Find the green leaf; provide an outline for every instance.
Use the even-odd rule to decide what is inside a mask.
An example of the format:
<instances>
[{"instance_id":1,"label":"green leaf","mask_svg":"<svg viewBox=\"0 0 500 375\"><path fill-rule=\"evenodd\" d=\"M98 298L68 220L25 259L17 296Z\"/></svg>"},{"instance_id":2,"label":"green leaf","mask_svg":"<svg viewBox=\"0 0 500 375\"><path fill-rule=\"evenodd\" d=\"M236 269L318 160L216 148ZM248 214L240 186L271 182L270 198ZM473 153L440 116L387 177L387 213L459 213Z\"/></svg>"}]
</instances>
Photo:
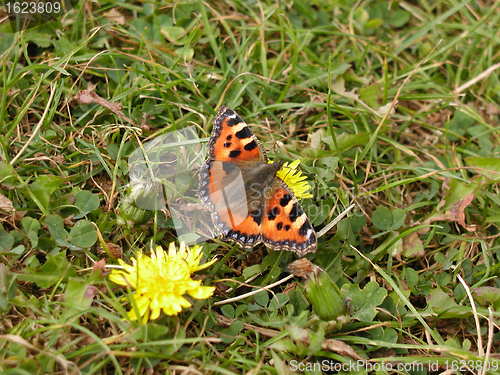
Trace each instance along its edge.
<instances>
[{"instance_id":1,"label":"green leaf","mask_svg":"<svg viewBox=\"0 0 500 375\"><path fill-rule=\"evenodd\" d=\"M37 232L30 230L30 231L26 233L26 234L29 239L31 243L32 247L33 248L37 247L39 238Z\"/></svg>"},{"instance_id":2,"label":"green leaf","mask_svg":"<svg viewBox=\"0 0 500 375\"><path fill-rule=\"evenodd\" d=\"M433 279L435 280L436 284L440 286L445 287L451 282L451 274L449 273L438 273L433 275Z\"/></svg>"},{"instance_id":3,"label":"green leaf","mask_svg":"<svg viewBox=\"0 0 500 375\"><path fill-rule=\"evenodd\" d=\"M271 298L268 308L270 312L277 310L281 308L286 304L287 304L289 300L288 296L282 293L277 294Z\"/></svg>"},{"instance_id":4,"label":"green leaf","mask_svg":"<svg viewBox=\"0 0 500 375\"><path fill-rule=\"evenodd\" d=\"M62 240L66 241L68 237L68 233L64 228L64 224L63 219L59 215L53 214L46 217L45 222L48 228L50 233L55 240Z\"/></svg>"},{"instance_id":5,"label":"green leaf","mask_svg":"<svg viewBox=\"0 0 500 375\"><path fill-rule=\"evenodd\" d=\"M335 77L344 74L351 66L351 64L347 63L338 63L336 62L331 64L331 68L330 73L331 77Z\"/></svg>"},{"instance_id":6,"label":"green leaf","mask_svg":"<svg viewBox=\"0 0 500 375\"><path fill-rule=\"evenodd\" d=\"M384 231L389 230L392 228L393 218L391 213L386 207L382 206L378 206L376 210L373 212L372 217L372 222L375 227Z\"/></svg>"},{"instance_id":7,"label":"green leaf","mask_svg":"<svg viewBox=\"0 0 500 375\"><path fill-rule=\"evenodd\" d=\"M378 18L374 19L372 19L367 22L364 26L365 29L377 28L381 26L384 22L382 19Z\"/></svg>"},{"instance_id":8,"label":"green leaf","mask_svg":"<svg viewBox=\"0 0 500 375\"><path fill-rule=\"evenodd\" d=\"M439 211L444 212L450 209L457 203L461 201L476 190L480 184L477 180L468 184L464 182L454 179L449 182L449 187L444 199L445 203L442 206Z\"/></svg>"},{"instance_id":9,"label":"green leaf","mask_svg":"<svg viewBox=\"0 0 500 375\"><path fill-rule=\"evenodd\" d=\"M491 135L489 130L482 124L478 124L467 129L467 133L474 137L477 142L479 147L478 152L479 156L490 156L491 152L493 146L490 137Z\"/></svg>"},{"instance_id":10,"label":"green leaf","mask_svg":"<svg viewBox=\"0 0 500 375\"><path fill-rule=\"evenodd\" d=\"M87 248L92 246L97 240L97 232L94 226L90 221L86 220L80 220L74 225L69 234L68 241L74 245L83 248Z\"/></svg>"},{"instance_id":11,"label":"green leaf","mask_svg":"<svg viewBox=\"0 0 500 375\"><path fill-rule=\"evenodd\" d=\"M341 152L344 152L358 146L366 145L370 139L370 133L358 134L350 134L344 133L337 137L337 143L339 148ZM331 137L326 137L328 138L323 139L328 142L331 141ZM334 149L333 143L331 148Z\"/></svg>"},{"instance_id":12,"label":"green leaf","mask_svg":"<svg viewBox=\"0 0 500 375\"><path fill-rule=\"evenodd\" d=\"M52 43L57 51L64 55L64 54L68 54L75 49L75 45L71 42L69 41L67 37L60 36L59 39L53 39ZM45 137L44 137L44 138L48 139Z\"/></svg>"},{"instance_id":13,"label":"green leaf","mask_svg":"<svg viewBox=\"0 0 500 375\"><path fill-rule=\"evenodd\" d=\"M242 305L238 305L234 313L234 317L237 318L243 314L247 309L247 305L245 304L240 304Z\"/></svg>"},{"instance_id":14,"label":"green leaf","mask_svg":"<svg viewBox=\"0 0 500 375\"><path fill-rule=\"evenodd\" d=\"M13 248L9 251L9 255L10 254L20 255L23 254L26 248L25 247L25 246L21 244Z\"/></svg>"},{"instance_id":15,"label":"green leaf","mask_svg":"<svg viewBox=\"0 0 500 375\"><path fill-rule=\"evenodd\" d=\"M433 290L430 294L428 302L434 309L435 310L443 310L451 308L457 306L456 302L447 294L439 288Z\"/></svg>"},{"instance_id":16,"label":"green leaf","mask_svg":"<svg viewBox=\"0 0 500 375\"><path fill-rule=\"evenodd\" d=\"M424 248L423 249L423 244L419 237L418 232L414 232L409 236L405 237L405 238L403 242L404 249L403 247L403 252L402 254L406 257L410 257L416 255L423 254Z\"/></svg>"},{"instance_id":17,"label":"green leaf","mask_svg":"<svg viewBox=\"0 0 500 375\"><path fill-rule=\"evenodd\" d=\"M387 295L387 290L379 286L377 282L373 281L369 281L361 291L358 285L344 284L341 290L343 295L351 297L351 302L355 312L352 318L357 320L369 322L373 320L377 313L376 307L382 304Z\"/></svg>"},{"instance_id":18,"label":"green leaf","mask_svg":"<svg viewBox=\"0 0 500 375\"><path fill-rule=\"evenodd\" d=\"M412 268L406 268L405 272L406 276L406 281L409 288L412 293L415 293L416 288L418 281L418 273Z\"/></svg>"},{"instance_id":19,"label":"green leaf","mask_svg":"<svg viewBox=\"0 0 500 375\"><path fill-rule=\"evenodd\" d=\"M393 224L392 222L391 230L395 230L401 227L403 224L406 217L406 211L400 208L397 208L392 211L392 218Z\"/></svg>"},{"instance_id":20,"label":"green leaf","mask_svg":"<svg viewBox=\"0 0 500 375\"><path fill-rule=\"evenodd\" d=\"M443 254L439 252L435 254L434 255L434 261L442 265L444 265L448 263L448 258L443 255Z\"/></svg>"},{"instance_id":21,"label":"green leaf","mask_svg":"<svg viewBox=\"0 0 500 375\"><path fill-rule=\"evenodd\" d=\"M500 158L476 157L469 157L465 159L468 165L474 167L478 168L477 172L485 177L490 180L495 181L500 181Z\"/></svg>"},{"instance_id":22,"label":"green leaf","mask_svg":"<svg viewBox=\"0 0 500 375\"><path fill-rule=\"evenodd\" d=\"M368 105L372 108L379 108L382 104L382 92L380 83L375 83L364 87L360 89L360 98Z\"/></svg>"},{"instance_id":23,"label":"green leaf","mask_svg":"<svg viewBox=\"0 0 500 375\"><path fill-rule=\"evenodd\" d=\"M403 224L406 217L406 213L403 209L397 208L392 211L383 206L378 206L376 210L372 213L372 222L375 227L384 231L392 230L393 231L401 227Z\"/></svg>"},{"instance_id":24,"label":"green leaf","mask_svg":"<svg viewBox=\"0 0 500 375\"><path fill-rule=\"evenodd\" d=\"M239 320L236 320L226 329L221 330L222 337L222 341L225 343L229 343L233 341L234 341L235 337L240 333L244 326L243 322Z\"/></svg>"},{"instance_id":25,"label":"green leaf","mask_svg":"<svg viewBox=\"0 0 500 375\"><path fill-rule=\"evenodd\" d=\"M424 43L419 43L418 48L418 56L420 59L424 59L426 57L431 53L433 46L430 42L422 42Z\"/></svg>"},{"instance_id":26,"label":"green leaf","mask_svg":"<svg viewBox=\"0 0 500 375\"><path fill-rule=\"evenodd\" d=\"M70 307L61 314L61 321L67 322L72 319L74 319L86 311L91 305L97 290L95 286L91 285L88 279L83 282L80 280L69 279L67 285L65 292L65 302Z\"/></svg>"},{"instance_id":27,"label":"green leaf","mask_svg":"<svg viewBox=\"0 0 500 375\"><path fill-rule=\"evenodd\" d=\"M308 308L309 304L302 290L294 289L289 292L290 304L293 305L294 309L296 312L303 311Z\"/></svg>"},{"instance_id":28,"label":"green leaf","mask_svg":"<svg viewBox=\"0 0 500 375\"><path fill-rule=\"evenodd\" d=\"M500 309L500 289L493 287L486 286L482 287L472 288L473 296L476 301L482 306L486 307L492 305L495 311L496 310Z\"/></svg>"},{"instance_id":29,"label":"green leaf","mask_svg":"<svg viewBox=\"0 0 500 375\"><path fill-rule=\"evenodd\" d=\"M88 287L91 286L87 283L83 283L79 280L74 280L72 279L68 281L65 293L65 298L66 302L70 302L72 305L77 306L81 308L87 308L91 305L93 298L89 298L92 294L88 292Z\"/></svg>"},{"instance_id":30,"label":"green leaf","mask_svg":"<svg viewBox=\"0 0 500 375\"><path fill-rule=\"evenodd\" d=\"M456 141L460 139L455 135L461 136L465 135L467 129L475 124L476 120L467 114L463 108L457 108L452 118L449 123L449 132L454 134L449 134L447 136L450 141Z\"/></svg>"},{"instance_id":31,"label":"green leaf","mask_svg":"<svg viewBox=\"0 0 500 375\"><path fill-rule=\"evenodd\" d=\"M164 110L164 106L163 106L159 103L157 103L157 101L150 99L146 99L142 105L142 113L153 116L153 115L157 115L161 114Z\"/></svg>"},{"instance_id":32,"label":"green leaf","mask_svg":"<svg viewBox=\"0 0 500 375\"><path fill-rule=\"evenodd\" d=\"M296 350L296 346L291 339L281 339L278 341L274 341L270 346L269 344L269 348L274 349L270 352L272 353L274 358L277 358L273 361L276 363L283 364L281 368L285 368L286 365L281 363L284 361L282 359L275 351L294 353Z\"/></svg>"},{"instance_id":33,"label":"green leaf","mask_svg":"<svg viewBox=\"0 0 500 375\"><path fill-rule=\"evenodd\" d=\"M233 319L235 316L235 311L233 306L229 304L227 304L222 306L221 307L221 311L223 314L225 316L231 319Z\"/></svg>"},{"instance_id":34,"label":"green leaf","mask_svg":"<svg viewBox=\"0 0 500 375\"><path fill-rule=\"evenodd\" d=\"M29 239L32 245L32 248L35 248L38 244L38 231L40 230L41 226L40 222L37 220L33 218L29 217L25 217L21 219L21 224L23 231Z\"/></svg>"},{"instance_id":35,"label":"green leaf","mask_svg":"<svg viewBox=\"0 0 500 375\"><path fill-rule=\"evenodd\" d=\"M229 328L228 331L230 335L235 336L239 334L243 328L244 327L244 323L241 321L237 320L233 322Z\"/></svg>"},{"instance_id":36,"label":"green leaf","mask_svg":"<svg viewBox=\"0 0 500 375\"><path fill-rule=\"evenodd\" d=\"M249 267L244 268L242 273L244 278L244 279L248 279L253 276L261 273L261 270L262 268L260 264L256 264Z\"/></svg>"},{"instance_id":37,"label":"green leaf","mask_svg":"<svg viewBox=\"0 0 500 375\"><path fill-rule=\"evenodd\" d=\"M4 161L0 161L0 183L4 185L8 188L11 189L20 186L21 183L19 181L16 173L13 166L8 163Z\"/></svg>"},{"instance_id":38,"label":"green leaf","mask_svg":"<svg viewBox=\"0 0 500 375\"><path fill-rule=\"evenodd\" d=\"M47 260L43 266L36 268L29 267L25 268L26 274L18 274L17 278L24 281L33 282L42 288L48 288L61 280L66 281L70 277L76 277L77 275L76 270L68 261L66 257L66 252L63 251L54 256L47 254Z\"/></svg>"},{"instance_id":39,"label":"green leaf","mask_svg":"<svg viewBox=\"0 0 500 375\"><path fill-rule=\"evenodd\" d=\"M399 9L392 14L389 20L390 25L395 28L399 28L403 26L409 22L410 18L410 13L406 11Z\"/></svg>"},{"instance_id":40,"label":"green leaf","mask_svg":"<svg viewBox=\"0 0 500 375\"><path fill-rule=\"evenodd\" d=\"M257 304L263 307L266 307L268 304L269 300L269 296L267 291L262 291L254 295L254 299Z\"/></svg>"},{"instance_id":41,"label":"green leaf","mask_svg":"<svg viewBox=\"0 0 500 375\"><path fill-rule=\"evenodd\" d=\"M33 231L37 232L41 227L41 225L39 221L33 218L29 217L25 217L21 219L21 225L24 232L27 233L31 231Z\"/></svg>"},{"instance_id":42,"label":"green leaf","mask_svg":"<svg viewBox=\"0 0 500 375\"><path fill-rule=\"evenodd\" d=\"M381 340L386 342L397 343L398 341L399 336L397 331L391 328L385 328Z\"/></svg>"},{"instance_id":43,"label":"green leaf","mask_svg":"<svg viewBox=\"0 0 500 375\"><path fill-rule=\"evenodd\" d=\"M0 250L1 252L5 252L11 249L14 244L14 237L8 232L4 230L0 229Z\"/></svg>"},{"instance_id":44,"label":"green leaf","mask_svg":"<svg viewBox=\"0 0 500 375\"><path fill-rule=\"evenodd\" d=\"M161 28L161 32L164 37L170 42L175 44L179 44L180 40L180 39L186 32L183 28L175 26L167 26Z\"/></svg>"},{"instance_id":45,"label":"green leaf","mask_svg":"<svg viewBox=\"0 0 500 375\"><path fill-rule=\"evenodd\" d=\"M361 7L357 7L354 11L353 18L362 25L365 25L369 19L371 17L370 16L368 12L365 8Z\"/></svg>"},{"instance_id":46,"label":"green leaf","mask_svg":"<svg viewBox=\"0 0 500 375\"><path fill-rule=\"evenodd\" d=\"M287 331L296 344L298 349L296 352L301 355L312 355L316 354L320 349L321 351L321 346L325 339L324 335L324 331L320 329L316 331L311 330L302 328L295 325L287 325Z\"/></svg>"},{"instance_id":47,"label":"green leaf","mask_svg":"<svg viewBox=\"0 0 500 375\"><path fill-rule=\"evenodd\" d=\"M269 254L265 256L263 260L262 259L261 270L267 269L265 268L269 267L273 267L278 261L280 256L279 252L270 252Z\"/></svg>"},{"instance_id":48,"label":"green leaf","mask_svg":"<svg viewBox=\"0 0 500 375\"><path fill-rule=\"evenodd\" d=\"M442 318L452 318L465 317L472 314L470 308L464 306L460 306L447 294L439 288L432 290L429 294L428 301L428 309L438 314Z\"/></svg>"},{"instance_id":49,"label":"green leaf","mask_svg":"<svg viewBox=\"0 0 500 375\"><path fill-rule=\"evenodd\" d=\"M181 47L183 48L179 48L175 51L183 61L187 61L188 62L192 60L194 55L195 51L193 48L189 48Z\"/></svg>"},{"instance_id":50,"label":"green leaf","mask_svg":"<svg viewBox=\"0 0 500 375\"><path fill-rule=\"evenodd\" d=\"M100 201L98 196L87 190L85 190L78 193L75 199L74 205L80 208L81 212L74 217L75 219L79 219L83 217L92 211L98 208L100 204Z\"/></svg>"},{"instance_id":51,"label":"green leaf","mask_svg":"<svg viewBox=\"0 0 500 375\"><path fill-rule=\"evenodd\" d=\"M51 45L52 39L51 35L45 34L46 33L41 33L38 29L34 29L27 31L24 37L27 40L34 43L38 46L43 48L47 48Z\"/></svg>"},{"instance_id":52,"label":"green leaf","mask_svg":"<svg viewBox=\"0 0 500 375\"><path fill-rule=\"evenodd\" d=\"M46 175L40 175L31 185L30 183L29 188L33 194L46 209L49 204L51 194L61 187L64 183L64 179L56 176Z\"/></svg>"}]
</instances>

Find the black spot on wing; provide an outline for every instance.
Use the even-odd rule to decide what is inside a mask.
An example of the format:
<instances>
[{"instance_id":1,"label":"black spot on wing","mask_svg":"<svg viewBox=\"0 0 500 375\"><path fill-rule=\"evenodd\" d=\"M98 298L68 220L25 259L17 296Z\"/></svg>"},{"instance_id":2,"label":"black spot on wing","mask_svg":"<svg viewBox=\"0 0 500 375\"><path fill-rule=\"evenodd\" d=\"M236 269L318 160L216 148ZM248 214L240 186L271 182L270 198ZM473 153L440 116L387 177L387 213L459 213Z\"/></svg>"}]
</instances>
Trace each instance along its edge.
<instances>
[{"instance_id":1,"label":"black spot on wing","mask_svg":"<svg viewBox=\"0 0 500 375\"><path fill-rule=\"evenodd\" d=\"M280 222L276 225L277 230L281 230L283 228L283 224L284 223Z\"/></svg>"},{"instance_id":2,"label":"black spot on wing","mask_svg":"<svg viewBox=\"0 0 500 375\"><path fill-rule=\"evenodd\" d=\"M231 146L231 142L225 142L224 145L224 147L229 148Z\"/></svg>"},{"instance_id":3,"label":"black spot on wing","mask_svg":"<svg viewBox=\"0 0 500 375\"><path fill-rule=\"evenodd\" d=\"M259 209L250 213L250 215L253 219L255 223L259 226L261 225L263 216L263 213L261 209Z\"/></svg>"},{"instance_id":4,"label":"black spot on wing","mask_svg":"<svg viewBox=\"0 0 500 375\"><path fill-rule=\"evenodd\" d=\"M298 202L295 202L293 205L292 209L290 212L289 217L292 223L296 221L295 220L303 214L303 211Z\"/></svg>"},{"instance_id":5,"label":"black spot on wing","mask_svg":"<svg viewBox=\"0 0 500 375\"><path fill-rule=\"evenodd\" d=\"M255 140L252 140L252 141L244 146L244 149L247 151L251 151L257 147L257 142L256 144Z\"/></svg>"},{"instance_id":6,"label":"black spot on wing","mask_svg":"<svg viewBox=\"0 0 500 375\"><path fill-rule=\"evenodd\" d=\"M241 151L239 150L234 150L230 152L229 155L230 158L237 158L241 153Z\"/></svg>"},{"instance_id":7,"label":"black spot on wing","mask_svg":"<svg viewBox=\"0 0 500 375\"><path fill-rule=\"evenodd\" d=\"M235 134L238 139L241 139L250 138L252 135L251 131L249 130L248 126L245 126L239 131Z\"/></svg>"},{"instance_id":8,"label":"black spot on wing","mask_svg":"<svg viewBox=\"0 0 500 375\"><path fill-rule=\"evenodd\" d=\"M278 206L274 206L269 212L268 215L268 219L271 221L275 220L275 219L280 212L280 208Z\"/></svg>"},{"instance_id":9,"label":"black spot on wing","mask_svg":"<svg viewBox=\"0 0 500 375\"><path fill-rule=\"evenodd\" d=\"M232 139L232 135L228 135L226 138L227 141L230 141Z\"/></svg>"},{"instance_id":10,"label":"black spot on wing","mask_svg":"<svg viewBox=\"0 0 500 375\"><path fill-rule=\"evenodd\" d=\"M239 124L243 122L243 120L237 115L231 118L227 118L226 123L229 127L232 127Z\"/></svg>"},{"instance_id":11,"label":"black spot on wing","mask_svg":"<svg viewBox=\"0 0 500 375\"><path fill-rule=\"evenodd\" d=\"M287 206L288 204L292 199L291 195L287 193L282 197L280 201L280 205L283 207Z\"/></svg>"},{"instance_id":12,"label":"black spot on wing","mask_svg":"<svg viewBox=\"0 0 500 375\"><path fill-rule=\"evenodd\" d=\"M299 230L299 234L302 236L306 236L309 230L313 228L312 227L309 221L307 219L303 224Z\"/></svg>"},{"instance_id":13,"label":"black spot on wing","mask_svg":"<svg viewBox=\"0 0 500 375\"><path fill-rule=\"evenodd\" d=\"M290 225L285 225L284 229L286 230L284 231L289 231L290 229Z\"/></svg>"}]
</instances>

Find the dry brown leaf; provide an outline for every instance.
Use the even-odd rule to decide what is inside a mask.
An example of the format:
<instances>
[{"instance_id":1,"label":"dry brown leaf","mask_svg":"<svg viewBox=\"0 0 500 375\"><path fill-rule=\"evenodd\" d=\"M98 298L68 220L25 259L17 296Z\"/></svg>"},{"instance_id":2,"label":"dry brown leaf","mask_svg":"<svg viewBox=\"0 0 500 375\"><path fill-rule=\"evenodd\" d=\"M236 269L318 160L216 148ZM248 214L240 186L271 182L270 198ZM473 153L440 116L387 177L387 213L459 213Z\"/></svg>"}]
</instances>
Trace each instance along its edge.
<instances>
[{"instance_id":1,"label":"dry brown leaf","mask_svg":"<svg viewBox=\"0 0 500 375\"><path fill-rule=\"evenodd\" d=\"M474 193L470 193L470 194L460 201L456 203L450 208L444 212L440 215L432 218L425 223L431 223L435 221L454 221L458 223L469 232L475 231L477 227L476 225L470 225L470 226L465 223L465 209L472 201L474 197Z\"/></svg>"},{"instance_id":2,"label":"dry brown leaf","mask_svg":"<svg viewBox=\"0 0 500 375\"><path fill-rule=\"evenodd\" d=\"M14 208L12 202L6 197L2 194L0 194L0 211L3 211L7 213L10 213L14 211Z\"/></svg>"},{"instance_id":3,"label":"dry brown leaf","mask_svg":"<svg viewBox=\"0 0 500 375\"><path fill-rule=\"evenodd\" d=\"M98 104L108 109L124 120L136 127L138 127L136 123L124 115L120 110L124 107L119 103L112 103L106 100L90 90L81 90L75 95L75 99L81 104Z\"/></svg>"},{"instance_id":4,"label":"dry brown leaf","mask_svg":"<svg viewBox=\"0 0 500 375\"><path fill-rule=\"evenodd\" d=\"M104 13L104 17L111 21L121 25L125 24L126 22L125 16L119 12L116 8L114 8L109 11L110 12Z\"/></svg>"}]
</instances>

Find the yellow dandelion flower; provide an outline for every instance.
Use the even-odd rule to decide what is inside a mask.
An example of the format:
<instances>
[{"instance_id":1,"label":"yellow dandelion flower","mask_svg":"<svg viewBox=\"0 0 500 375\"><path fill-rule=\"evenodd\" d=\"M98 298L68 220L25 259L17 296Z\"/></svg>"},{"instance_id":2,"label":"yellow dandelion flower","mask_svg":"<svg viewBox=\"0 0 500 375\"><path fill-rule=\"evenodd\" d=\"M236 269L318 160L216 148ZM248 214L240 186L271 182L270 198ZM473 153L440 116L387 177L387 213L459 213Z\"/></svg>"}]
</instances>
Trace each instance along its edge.
<instances>
[{"instance_id":1,"label":"yellow dandelion flower","mask_svg":"<svg viewBox=\"0 0 500 375\"><path fill-rule=\"evenodd\" d=\"M306 180L306 176L302 176L302 171L297 170L298 165L300 164L300 160L297 159L288 166L288 162L285 162L282 167L277 173L277 177L283 180L290 188L298 200L299 199L311 198L314 196L307 192L311 187Z\"/></svg>"},{"instance_id":2,"label":"yellow dandelion flower","mask_svg":"<svg viewBox=\"0 0 500 375\"><path fill-rule=\"evenodd\" d=\"M201 280L193 280L190 274L208 267L214 263L215 259L200 266L200 262L202 257L201 246L197 245L191 248L187 247L182 241L177 251L175 243L171 243L167 253L159 245L150 257L139 252L136 259L132 259L132 266L118 260L123 269L114 269L109 276L110 280L119 285L128 286L136 291L133 296L139 312L144 322L157 319L162 311L167 315L176 315L184 309L192 305L185 296L186 294L196 299L206 299L212 296L215 288L210 286L201 286ZM138 320L134 309L128 314L132 320Z\"/></svg>"}]
</instances>

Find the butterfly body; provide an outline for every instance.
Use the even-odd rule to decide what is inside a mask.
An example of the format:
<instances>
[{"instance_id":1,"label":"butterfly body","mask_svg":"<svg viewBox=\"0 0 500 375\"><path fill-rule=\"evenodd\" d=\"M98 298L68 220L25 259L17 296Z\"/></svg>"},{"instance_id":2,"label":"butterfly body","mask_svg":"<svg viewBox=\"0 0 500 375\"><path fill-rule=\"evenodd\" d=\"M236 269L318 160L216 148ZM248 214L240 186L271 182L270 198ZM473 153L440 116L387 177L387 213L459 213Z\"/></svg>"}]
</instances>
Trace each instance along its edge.
<instances>
[{"instance_id":1,"label":"butterfly body","mask_svg":"<svg viewBox=\"0 0 500 375\"><path fill-rule=\"evenodd\" d=\"M274 250L284 250L296 252L300 256L316 251L317 245L316 235L307 217L290 188L276 175L284 162L269 163L261 144L242 119L231 108L221 107L214 119L212 134L208 144L208 158L200 172L200 184L198 195L203 203L210 210L216 233L222 235L224 239L235 242L246 249L261 243Z\"/></svg>"}]
</instances>

